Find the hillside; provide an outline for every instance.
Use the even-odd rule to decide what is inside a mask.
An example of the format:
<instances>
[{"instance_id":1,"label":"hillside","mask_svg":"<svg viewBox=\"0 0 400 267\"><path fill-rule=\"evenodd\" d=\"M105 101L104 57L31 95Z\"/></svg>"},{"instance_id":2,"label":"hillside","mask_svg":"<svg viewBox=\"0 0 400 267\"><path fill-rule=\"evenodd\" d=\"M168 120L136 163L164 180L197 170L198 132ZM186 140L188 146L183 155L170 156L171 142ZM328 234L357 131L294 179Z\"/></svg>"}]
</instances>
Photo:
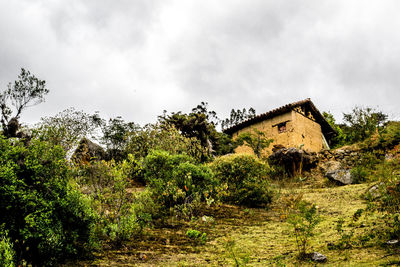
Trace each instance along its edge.
<instances>
[{"instance_id":1,"label":"hillside","mask_svg":"<svg viewBox=\"0 0 400 267\"><path fill-rule=\"evenodd\" d=\"M214 218L216 222L209 224L204 222L200 219L185 223L171 220L167 225L156 227L150 230L139 240L125 244L124 248L116 250L109 249L97 255L95 260L80 262L79 265L96 266L235 266L232 254L226 246L229 240L234 241L233 251L240 263L248 257L248 266L315 266L312 261L300 261L297 257L296 244L293 229L286 221L281 218L287 197L302 194L304 200L315 203L322 217L322 222L316 227L315 236L311 238L312 251L317 251L327 256L328 260L324 265L329 266L385 266L396 265L400 263L399 248L392 250L374 241L370 241L363 245L355 244L351 249L328 249L328 243L337 243L340 237L335 229L338 218L343 217L348 223L358 209L365 209L367 204L363 197L370 184L339 186L329 185L324 188L311 188L308 181L275 185L280 194L269 209L243 208L235 206L225 205L206 210L205 214ZM356 236L368 236L374 228L379 228L374 219L362 217L354 226ZM194 228L207 233L207 242L203 245L197 245L184 235L189 228Z\"/></svg>"}]
</instances>

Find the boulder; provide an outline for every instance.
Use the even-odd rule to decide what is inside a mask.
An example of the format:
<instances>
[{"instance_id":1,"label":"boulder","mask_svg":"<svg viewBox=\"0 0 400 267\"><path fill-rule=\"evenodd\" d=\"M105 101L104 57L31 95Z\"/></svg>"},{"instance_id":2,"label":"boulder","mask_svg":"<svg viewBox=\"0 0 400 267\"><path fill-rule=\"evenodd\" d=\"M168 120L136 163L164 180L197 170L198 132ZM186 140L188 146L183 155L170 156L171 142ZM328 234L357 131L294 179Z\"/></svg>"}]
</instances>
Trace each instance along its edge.
<instances>
[{"instance_id":1,"label":"boulder","mask_svg":"<svg viewBox=\"0 0 400 267\"><path fill-rule=\"evenodd\" d=\"M314 252L310 254L310 259L315 262L320 262L322 263L327 261L327 257L324 255L318 252Z\"/></svg>"},{"instance_id":2,"label":"boulder","mask_svg":"<svg viewBox=\"0 0 400 267\"><path fill-rule=\"evenodd\" d=\"M329 179L341 185L347 185L352 184L353 180L351 176L351 174L350 170L340 169L332 171L326 173L325 176Z\"/></svg>"},{"instance_id":3,"label":"boulder","mask_svg":"<svg viewBox=\"0 0 400 267\"><path fill-rule=\"evenodd\" d=\"M327 172L331 172L337 170L341 168L341 163L339 161L331 160L326 162L325 162L320 165L320 168L322 172L326 174Z\"/></svg>"},{"instance_id":4,"label":"boulder","mask_svg":"<svg viewBox=\"0 0 400 267\"><path fill-rule=\"evenodd\" d=\"M396 240L390 240L386 242L386 244L391 246L396 245L400 244L399 243L399 240L395 239Z\"/></svg>"},{"instance_id":5,"label":"boulder","mask_svg":"<svg viewBox=\"0 0 400 267\"><path fill-rule=\"evenodd\" d=\"M352 179L350 170L346 169L343 168L342 163L339 163L341 162L335 160L331 160L323 163L320 166L320 170L324 173L327 178L341 185L347 185L352 183L353 181Z\"/></svg>"}]
</instances>

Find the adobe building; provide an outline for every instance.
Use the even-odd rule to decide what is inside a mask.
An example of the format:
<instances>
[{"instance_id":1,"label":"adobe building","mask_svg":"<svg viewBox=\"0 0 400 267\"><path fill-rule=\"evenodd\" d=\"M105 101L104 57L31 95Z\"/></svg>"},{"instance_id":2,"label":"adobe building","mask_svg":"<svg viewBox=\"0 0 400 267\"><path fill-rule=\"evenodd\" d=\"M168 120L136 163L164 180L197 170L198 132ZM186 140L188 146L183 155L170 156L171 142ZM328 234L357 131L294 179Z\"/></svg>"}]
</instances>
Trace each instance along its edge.
<instances>
[{"instance_id":1,"label":"adobe building","mask_svg":"<svg viewBox=\"0 0 400 267\"><path fill-rule=\"evenodd\" d=\"M300 148L312 152L318 152L324 149L329 149L329 145L330 141L336 134L335 130L328 123L309 98L304 100L288 104L265 113L256 116L240 123L223 131L230 135L235 139L239 134L256 129L265 133L265 137L273 140L269 147L264 150L263 154L270 154L273 147L293 147ZM235 149L235 153L253 153L250 147L244 145Z\"/></svg>"}]
</instances>

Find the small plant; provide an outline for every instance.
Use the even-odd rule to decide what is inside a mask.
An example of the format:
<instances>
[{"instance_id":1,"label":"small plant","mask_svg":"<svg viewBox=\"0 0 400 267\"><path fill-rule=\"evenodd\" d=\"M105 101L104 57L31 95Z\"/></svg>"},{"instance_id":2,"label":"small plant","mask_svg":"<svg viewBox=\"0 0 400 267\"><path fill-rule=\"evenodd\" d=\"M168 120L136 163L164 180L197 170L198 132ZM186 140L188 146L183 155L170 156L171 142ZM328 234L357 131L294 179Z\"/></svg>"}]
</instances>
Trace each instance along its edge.
<instances>
[{"instance_id":1,"label":"small plant","mask_svg":"<svg viewBox=\"0 0 400 267\"><path fill-rule=\"evenodd\" d=\"M353 183L357 184L360 183L365 182L367 179L368 173L366 169L364 167L360 166L355 166L351 171L351 176L353 180Z\"/></svg>"},{"instance_id":2,"label":"small plant","mask_svg":"<svg viewBox=\"0 0 400 267\"><path fill-rule=\"evenodd\" d=\"M227 236L224 243L224 246L226 250L227 255L234 261L234 266L236 267L245 266L248 264L249 260L249 255L240 251L236 248L236 243L234 239L233 239L229 236Z\"/></svg>"},{"instance_id":3,"label":"small plant","mask_svg":"<svg viewBox=\"0 0 400 267\"><path fill-rule=\"evenodd\" d=\"M296 240L297 247L299 254L299 258L304 258L308 255L306 253L310 242L310 238L315 234L314 230L317 225L321 220L321 219L318 213L316 205L303 201L298 203L297 207L294 212L289 215L288 221L293 227Z\"/></svg>"},{"instance_id":4,"label":"small plant","mask_svg":"<svg viewBox=\"0 0 400 267\"><path fill-rule=\"evenodd\" d=\"M8 235L7 231L0 231L0 266L8 267L12 267L16 265L14 264L15 256L15 251L13 250L13 246L11 241L8 237Z\"/></svg>"},{"instance_id":5,"label":"small plant","mask_svg":"<svg viewBox=\"0 0 400 267\"><path fill-rule=\"evenodd\" d=\"M301 200L302 200L303 194L292 194L288 196L281 197L280 201L283 203L282 207L278 209L279 214L280 212L280 217L281 221L288 219L289 214L291 214L295 208L295 206L296 208Z\"/></svg>"},{"instance_id":6,"label":"small plant","mask_svg":"<svg viewBox=\"0 0 400 267\"><path fill-rule=\"evenodd\" d=\"M341 249L348 249L352 247L353 245L352 239L354 235L354 229L347 231L344 228L344 224L345 220L343 218L339 218L337 222L336 229L337 232L340 237L336 246L336 248Z\"/></svg>"},{"instance_id":7,"label":"small plant","mask_svg":"<svg viewBox=\"0 0 400 267\"><path fill-rule=\"evenodd\" d=\"M207 234L203 232L203 233L197 230L193 229L189 229L186 233L186 236L191 239L195 241L195 243L202 245L205 244L205 243L207 239Z\"/></svg>"}]
</instances>

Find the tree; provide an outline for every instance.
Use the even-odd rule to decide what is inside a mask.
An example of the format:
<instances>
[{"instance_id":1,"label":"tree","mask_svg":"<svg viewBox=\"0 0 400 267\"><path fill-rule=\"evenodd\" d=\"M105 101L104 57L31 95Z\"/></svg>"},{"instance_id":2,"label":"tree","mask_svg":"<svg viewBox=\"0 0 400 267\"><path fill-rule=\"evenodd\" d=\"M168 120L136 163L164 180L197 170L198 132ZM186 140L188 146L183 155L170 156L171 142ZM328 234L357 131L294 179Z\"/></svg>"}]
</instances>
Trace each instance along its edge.
<instances>
[{"instance_id":1,"label":"tree","mask_svg":"<svg viewBox=\"0 0 400 267\"><path fill-rule=\"evenodd\" d=\"M21 67L21 71L17 81L8 84L8 88L4 92L0 93L1 124L3 130L3 134L7 137L16 137L19 126L18 120L23 110L30 106L36 105L44 101L44 96L50 91L46 88L45 81L37 78L28 71ZM14 106L14 115L11 106Z\"/></svg>"},{"instance_id":2,"label":"tree","mask_svg":"<svg viewBox=\"0 0 400 267\"><path fill-rule=\"evenodd\" d=\"M43 117L37 128L37 133L40 139L47 141L53 144L62 146L65 151L69 151L83 139L93 135L100 125L99 124L100 119L97 114L91 115L82 111L78 111L73 108L69 108L59 113L52 117Z\"/></svg>"},{"instance_id":3,"label":"tree","mask_svg":"<svg viewBox=\"0 0 400 267\"><path fill-rule=\"evenodd\" d=\"M252 118L256 116L256 112L254 108L250 107L248 111L244 108L243 109L243 110L238 109L236 110L232 109L230 115L230 117L225 119L221 121L221 126L223 130L238 124L248 119Z\"/></svg>"},{"instance_id":4,"label":"tree","mask_svg":"<svg viewBox=\"0 0 400 267\"><path fill-rule=\"evenodd\" d=\"M193 109L191 113L187 114L180 112L173 112L169 115L167 115L165 110L163 115L158 117L161 126L168 127L172 126L178 130L183 136L190 138L195 138L199 140L201 146L205 152L202 156L202 161L206 161L213 155L220 155L232 152L233 148L230 137L222 133L217 132L215 127L217 118L216 113L208 110L207 103L203 102Z\"/></svg>"},{"instance_id":5,"label":"tree","mask_svg":"<svg viewBox=\"0 0 400 267\"><path fill-rule=\"evenodd\" d=\"M123 160L127 155L124 150L129 142L128 138L130 134L140 129L139 125L138 125L133 122L125 122L121 117L117 117L109 120L107 124L104 120L101 123L101 127L103 135L101 139L102 143L106 146L108 155L111 158L118 161Z\"/></svg>"},{"instance_id":6,"label":"tree","mask_svg":"<svg viewBox=\"0 0 400 267\"><path fill-rule=\"evenodd\" d=\"M346 136L343 132L339 125L336 124L336 121L333 115L329 112L323 112L322 114L325 119L336 132L337 134L336 136L332 138L331 143L331 147L336 147L344 145L346 140Z\"/></svg>"},{"instance_id":7,"label":"tree","mask_svg":"<svg viewBox=\"0 0 400 267\"><path fill-rule=\"evenodd\" d=\"M343 113L343 119L345 122L347 127L342 128L344 132L347 136L347 141L352 143L362 141L373 134L381 128L387 119L387 115L370 107L363 108L355 106L351 113Z\"/></svg>"},{"instance_id":8,"label":"tree","mask_svg":"<svg viewBox=\"0 0 400 267\"><path fill-rule=\"evenodd\" d=\"M201 103L194 108L192 109L192 113L205 114L207 121L213 124L214 124L214 126L218 125L219 119L215 111L209 111L208 108L208 103L202 101Z\"/></svg>"},{"instance_id":9,"label":"tree","mask_svg":"<svg viewBox=\"0 0 400 267\"><path fill-rule=\"evenodd\" d=\"M127 141L126 150L128 154L132 154L139 160L144 158L153 150L160 150L168 152L172 155L185 153L190 156L199 161L204 150L197 138L191 137L191 138L183 136L174 126L168 125L159 126L161 125L158 123L154 124L148 124L136 131L127 134Z\"/></svg>"},{"instance_id":10,"label":"tree","mask_svg":"<svg viewBox=\"0 0 400 267\"><path fill-rule=\"evenodd\" d=\"M246 132L239 134L239 135L235 141L236 144L240 146L241 145L245 145L251 148L257 157L260 158L261 156L262 151L270 145L273 141L273 139L268 139L265 137L265 133L256 129L253 129L252 132Z\"/></svg>"}]
</instances>

